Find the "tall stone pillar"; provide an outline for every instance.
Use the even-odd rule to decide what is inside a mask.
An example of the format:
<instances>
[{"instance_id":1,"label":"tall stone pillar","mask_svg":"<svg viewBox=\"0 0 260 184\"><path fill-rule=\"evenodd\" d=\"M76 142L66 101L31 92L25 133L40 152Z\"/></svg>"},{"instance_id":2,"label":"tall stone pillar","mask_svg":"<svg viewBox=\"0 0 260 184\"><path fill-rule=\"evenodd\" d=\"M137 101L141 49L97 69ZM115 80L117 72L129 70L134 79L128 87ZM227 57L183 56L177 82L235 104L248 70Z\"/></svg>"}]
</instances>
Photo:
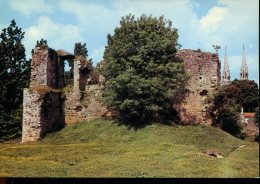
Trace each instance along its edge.
<instances>
[{"instance_id":1,"label":"tall stone pillar","mask_svg":"<svg viewBox=\"0 0 260 184\"><path fill-rule=\"evenodd\" d=\"M59 69L58 68L58 58L57 54L54 50L50 48L46 48L36 47L33 54L32 58L31 67L31 72L30 87L37 86L46 86L54 88L58 88Z\"/></svg>"},{"instance_id":2,"label":"tall stone pillar","mask_svg":"<svg viewBox=\"0 0 260 184\"><path fill-rule=\"evenodd\" d=\"M24 89L23 110L22 142L27 142L36 141L40 139L45 136L48 132L52 132L61 128L64 126L64 118L63 101L61 93L56 90L53 90L53 88L59 88L59 66L57 54L53 49L46 47L35 47L32 58L31 67L32 68L31 72L30 87Z\"/></svg>"},{"instance_id":3,"label":"tall stone pillar","mask_svg":"<svg viewBox=\"0 0 260 184\"><path fill-rule=\"evenodd\" d=\"M39 93L36 93L30 92L28 88L25 88L23 92L23 116L22 135L22 142L29 142L39 140L40 138L41 131L40 126L41 119L40 116L40 111L41 104L39 100L41 96Z\"/></svg>"},{"instance_id":4,"label":"tall stone pillar","mask_svg":"<svg viewBox=\"0 0 260 184\"><path fill-rule=\"evenodd\" d=\"M180 58L184 61L186 73L191 76L186 87L186 93L183 93L183 95L179 95L179 102L175 107L180 117L181 121L185 124L201 124L199 123L207 124L211 124L212 122L208 112L208 105L206 101L207 97L213 94L217 89L220 85L221 78L220 71L220 67L221 67L218 55L213 53L197 51L195 50L185 49L177 52L176 56Z\"/></svg>"},{"instance_id":5,"label":"tall stone pillar","mask_svg":"<svg viewBox=\"0 0 260 184\"><path fill-rule=\"evenodd\" d=\"M80 61L75 59L74 62L74 72L73 70L74 78L74 91L79 91L79 87L80 75L80 69L81 65Z\"/></svg>"}]
</instances>

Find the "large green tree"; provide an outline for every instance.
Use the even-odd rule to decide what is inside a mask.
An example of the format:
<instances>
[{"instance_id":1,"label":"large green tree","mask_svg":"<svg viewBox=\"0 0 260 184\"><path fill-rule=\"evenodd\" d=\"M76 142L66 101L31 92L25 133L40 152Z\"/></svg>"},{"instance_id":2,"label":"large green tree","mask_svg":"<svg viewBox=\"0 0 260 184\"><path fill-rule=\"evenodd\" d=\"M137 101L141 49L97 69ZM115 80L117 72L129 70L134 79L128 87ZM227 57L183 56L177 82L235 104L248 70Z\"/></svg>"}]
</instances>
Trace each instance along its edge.
<instances>
[{"instance_id":1,"label":"large green tree","mask_svg":"<svg viewBox=\"0 0 260 184\"><path fill-rule=\"evenodd\" d=\"M254 112L258 106L259 96L258 84L253 81L247 80L234 80L228 85L222 86L214 96L210 100L212 104L209 109L213 118L213 124L218 125L224 130L234 135L238 135L241 129L240 120L239 116L240 110L243 106L245 112Z\"/></svg>"},{"instance_id":2,"label":"large green tree","mask_svg":"<svg viewBox=\"0 0 260 184\"><path fill-rule=\"evenodd\" d=\"M164 19L163 16L158 18L144 15L136 19L132 14L122 18L120 22L120 26L115 28L114 35L107 34L108 43L104 53L104 63L102 66L102 72L106 79L104 97L109 106L114 107L120 112L120 118L123 122L134 123L142 123L153 122L172 123L175 117L175 111L172 107L176 96L183 93L188 78L185 73L184 64L180 59L176 58L175 53L180 46L177 41L178 37L177 29L171 27L172 22Z\"/></svg>"},{"instance_id":3,"label":"large green tree","mask_svg":"<svg viewBox=\"0 0 260 184\"><path fill-rule=\"evenodd\" d=\"M235 89L236 87L236 91L235 95L234 93L232 94L234 99L236 99L237 104L238 104L242 107L243 107L245 112L254 112L256 107L260 106L259 105L259 93L258 84L252 80L239 80L235 79L229 86Z\"/></svg>"},{"instance_id":4,"label":"large green tree","mask_svg":"<svg viewBox=\"0 0 260 184\"><path fill-rule=\"evenodd\" d=\"M0 84L1 88L0 93L0 139L6 139L14 137L19 136L21 132L22 116L22 111L23 89L29 84L30 68L30 61L26 60L25 54L25 50L24 46L22 42L25 33L16 25L16 21L12 20L10 26L2 30L0 36Z\"/></svg>"}]
</instances>

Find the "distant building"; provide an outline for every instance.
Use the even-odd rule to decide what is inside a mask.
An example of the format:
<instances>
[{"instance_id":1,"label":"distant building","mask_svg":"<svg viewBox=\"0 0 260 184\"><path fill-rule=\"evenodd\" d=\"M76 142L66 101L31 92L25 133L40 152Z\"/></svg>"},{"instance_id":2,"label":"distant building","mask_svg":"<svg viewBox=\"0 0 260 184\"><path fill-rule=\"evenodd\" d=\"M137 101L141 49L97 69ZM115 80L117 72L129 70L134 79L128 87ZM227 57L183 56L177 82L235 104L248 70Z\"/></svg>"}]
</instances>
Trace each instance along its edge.
<instances>
[{"instance_id":1,"label":"distant building","mask_svg":"<svg viewBox=\"0 0 260 184\"><path fill-rule=\"evenodd\" d=\"M255 122L254 121L254 119L255 113L245 112L247 113L244 113L240 116L242 116L242 122L246 124L247 124L251 121Z\"/></svg>"},{"instance_id":2,"label":"distant building","mask_svg":"<svg viewBox=\"0 0 260 184\"><path fill-rule=\"evenodd\" d=\"M225 85L229 84L231 81L230 82L231 77L229 67L227 56L227 50L225 47L225 51L224 64L223 73L221 83L222 86ZM242 60L242 64L240 70L240 80L248 80L249 73L248 71L248 67L246 61L246 57L245 48L243 44Z\"/></svg>"},{"instance_id":3,"label":"distant building","mask_svg":"<svg viewBox=\"0 0 260 184\"><path fill-rule=\"evenodd\" d=\"M255 113L249 112L245 112L244 113L243 108L241 108L241 113L240 114L241 118L241 122L247 124L248 124L248 122L253 120L254 122Z\"/></svg>"},{"instance_id":4,"label":"distant building","mask_svg":"<svg viewBox=\"0 0 260 184\"><path fill-rule=\"evenodd\" d=\"M241 124L243 128L242 132L247 136L256 138L259 137L259 128L255 122L255 113L247 112L243 112L243 108L241 108L241 112L240 114L241 120Z\"/></svg>"},{"instance_id":5,"label":"distant building","mask_svg":"<svg viewBox=\"0 0 260 184\"><path fill-rule=\"evenodd\" d=\"M224 65L223 74L222 78L221 85L226 85L230 83L230 77L231 79L230 73L229 66L227 58L227 48L225 48L225 52Z\"/></svg>"},{"instance_id":6,"label":"distant building","mask_svg":"<svg viewBox=\"0 0 260 184\"><path fill-rule=\"evenodd\" d=\"M240 72L240 80L248 80L248 68L246 62L245 49L243 44L242 62L242 64Z\"/></svg>"}]
</instances>

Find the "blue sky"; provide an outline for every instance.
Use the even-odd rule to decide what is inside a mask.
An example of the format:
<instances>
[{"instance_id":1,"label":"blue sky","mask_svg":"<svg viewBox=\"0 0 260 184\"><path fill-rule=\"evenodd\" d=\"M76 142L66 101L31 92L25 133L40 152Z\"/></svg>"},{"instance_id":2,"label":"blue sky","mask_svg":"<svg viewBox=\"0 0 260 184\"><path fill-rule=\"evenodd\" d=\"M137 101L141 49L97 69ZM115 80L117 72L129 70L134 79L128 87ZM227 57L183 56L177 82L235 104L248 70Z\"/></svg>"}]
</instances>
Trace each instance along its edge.
<instances>
[{"instance_id":1,"label":"blue sky","mask_svg":"<svg viewBox=\"0 0 260 184\"><path fill-rule=\"evenodd\" d=\"M242 48L244 43L246 50L246 57L249 70L249 79L254 80L259 84L259 0L130 0L27 0L0 0L0 30L9 25L11 20L15 19L18 26L22 28L25 33L24 44L26 48L26 52L27 58L31 58L31 51L35 45L37 40L43 38L47 40L50 47L57 50L62 49L67 51L73 53L74 43L79 42L86 43L89 53L89 58L93 59L94 64L102 60L104 48L107 43L107 33L113 34L114 27L119 26L120 18L130 13L139 16L143 14L157 16L164 15L165 19L170 19L173 23L173 27L177 28L179 33L179 41L183 49L201 49L207 52L215 52L212 45L220 45L219 55L222 62L222 68L223 70L224 52L225 45L227 48L227 53L231 74L231 79L238 78L242 61Z\"/></svg>"}]
</instances>

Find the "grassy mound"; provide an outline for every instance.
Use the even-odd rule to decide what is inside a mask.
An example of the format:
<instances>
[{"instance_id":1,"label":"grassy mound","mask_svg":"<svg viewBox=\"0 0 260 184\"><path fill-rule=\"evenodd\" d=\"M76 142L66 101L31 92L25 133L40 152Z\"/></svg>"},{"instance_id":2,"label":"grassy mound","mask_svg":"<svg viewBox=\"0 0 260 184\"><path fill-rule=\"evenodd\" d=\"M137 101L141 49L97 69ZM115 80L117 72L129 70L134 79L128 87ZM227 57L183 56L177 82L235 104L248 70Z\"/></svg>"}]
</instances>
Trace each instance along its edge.
<instances>
[{"instance_id":1,"label":"grassy mound","mask_svg":"<svg viewBox=\"0 0 260 184\"><path fill-rule=\"evenodd\" d=\"M177 126L171 127L164 125L151 125L139 130L129 129L125 125L119 126L110 121L102 120L95 120L64 128L61 132L49 134L46 138L39 142L23 144L17 143L0 144L0 176L18 176L51 177L255 177L259 176L259 144L240 140L216 128L201 125L199 126ZM213 150L222 154L225 158L219 158L208 156L202 153L206 150Z\"/></svg>"}]
</instances>

